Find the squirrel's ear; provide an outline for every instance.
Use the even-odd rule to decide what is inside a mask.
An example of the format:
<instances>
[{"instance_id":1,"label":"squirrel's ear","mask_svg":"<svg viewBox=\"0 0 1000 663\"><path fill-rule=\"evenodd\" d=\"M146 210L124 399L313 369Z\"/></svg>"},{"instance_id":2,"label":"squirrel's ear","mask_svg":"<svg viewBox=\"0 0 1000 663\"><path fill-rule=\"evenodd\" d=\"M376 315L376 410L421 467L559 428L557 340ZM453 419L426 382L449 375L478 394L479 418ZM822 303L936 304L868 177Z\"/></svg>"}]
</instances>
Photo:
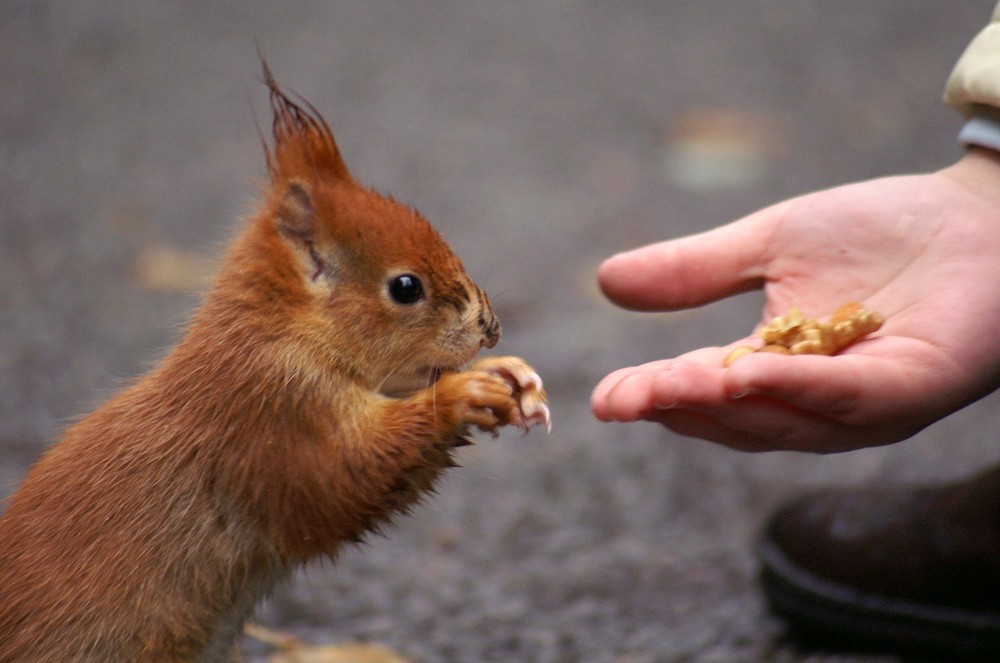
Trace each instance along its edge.
<instances>
[{"instance_id":1,"label":"squirrel's ear","mask_svg":"<svg viewBox=\"0 0 1000 663\"><path fill-rule=\"evenodd\" d=\"M276 210L275 223L279 232L286 237L307 244L313 243L315 239L315 218L311 192L309 185L302 180L289 179L281 200Z\"/></svg>"},{"instance_id":2,"label":"squirrel's ear","mask_svg":"<svg viewBox=\"0 0 1000 663\"><path fill-rule=\"evenodd\" d=\"M317 249L317 232L314 208L310 186L303 181L296 179L289 179L286 188L275 212L275 226L281 236L285 238L299 258L305 275L313 282L334 273L332 261L323 257Z\"/></svg>"}]
</instances>

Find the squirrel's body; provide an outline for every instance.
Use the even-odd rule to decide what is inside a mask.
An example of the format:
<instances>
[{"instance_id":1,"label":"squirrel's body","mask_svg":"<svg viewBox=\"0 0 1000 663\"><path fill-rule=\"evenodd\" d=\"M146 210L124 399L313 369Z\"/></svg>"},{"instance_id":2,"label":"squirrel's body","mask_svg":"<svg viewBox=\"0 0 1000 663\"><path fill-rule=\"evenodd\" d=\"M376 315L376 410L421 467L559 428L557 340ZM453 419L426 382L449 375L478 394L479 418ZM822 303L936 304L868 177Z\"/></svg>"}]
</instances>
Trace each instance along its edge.
<instances>
[{"instance_id":1,"label":"squirrel's body","mask_svg":"<svg viewBox=\"0 0 1000 663\"><path fill-rule=\"evenodd\" d=\"M494 346L500 331L489 303L436 232L417 213L353 182L327 128L317 113L292 103L278 88L265 68L275 117L273 149L267 153L270 179L264 203L234 242L216 280L181 341L157 368L72 427L30 472L0 518L0 661L218 661L235 655L234 642L255 603L296 566L320 556L328 556L414 502L451 461L451 451L473 426L488 430L525 420L518 406L518 359L508 367L461 371L482 346Z\"/></svg>"}]
</instances>

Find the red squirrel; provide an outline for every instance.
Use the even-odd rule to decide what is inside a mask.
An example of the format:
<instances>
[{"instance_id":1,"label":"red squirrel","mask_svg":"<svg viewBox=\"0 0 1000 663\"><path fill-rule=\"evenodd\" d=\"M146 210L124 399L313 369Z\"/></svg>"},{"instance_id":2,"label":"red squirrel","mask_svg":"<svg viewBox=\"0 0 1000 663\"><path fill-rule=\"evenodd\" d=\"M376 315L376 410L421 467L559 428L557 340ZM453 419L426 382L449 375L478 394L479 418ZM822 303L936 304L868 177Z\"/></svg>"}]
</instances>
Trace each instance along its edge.
<instances>
[{"instance_id":1,"label":"red squirrel","mask_svg":"<svg viewBox=\"0 0 1000 663\"><path fill-rule=\"evenodd\" d=\"M236 641L256 602L299 565L337 552L413 504L453 462L452 449L469 443L470 430L549 423L541 381L530 366L516 357L485 358L469 365L482 347L494 348L502 331L485 293L469 278L456 254L420 214L357 183L346 168L328 125L307 101L285 95L264 63L273 119L273 146L264 145L268 177L261 204L232 243L216 278L180 341L158 366L70 428L30 471L0 518L0 661L217 661L238 659Z\"/></svg>"}]
</instances>

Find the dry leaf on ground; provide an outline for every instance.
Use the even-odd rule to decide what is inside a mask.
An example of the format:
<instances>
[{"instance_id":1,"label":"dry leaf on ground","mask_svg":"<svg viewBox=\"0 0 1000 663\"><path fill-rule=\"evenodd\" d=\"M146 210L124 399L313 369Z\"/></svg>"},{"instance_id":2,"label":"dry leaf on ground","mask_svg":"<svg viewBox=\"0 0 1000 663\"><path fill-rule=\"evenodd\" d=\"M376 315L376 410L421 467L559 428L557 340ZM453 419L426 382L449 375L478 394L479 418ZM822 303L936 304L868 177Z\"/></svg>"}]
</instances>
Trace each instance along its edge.
<instances>
[{"instance_id":1,"label":"dry leaf on ground","mask_svg":"<svg viewBox=\"0 0 1000 663\"><path fill-rule=\"evenodd\" d=\"M289 634L278 632L256 624L248 624L245 628L245 632L250 637L280 650L268 657L268 663L412 663L408 659L381 645L365 643L345 643L337 645L308 645Z\"/></svg>"}]
</instances>

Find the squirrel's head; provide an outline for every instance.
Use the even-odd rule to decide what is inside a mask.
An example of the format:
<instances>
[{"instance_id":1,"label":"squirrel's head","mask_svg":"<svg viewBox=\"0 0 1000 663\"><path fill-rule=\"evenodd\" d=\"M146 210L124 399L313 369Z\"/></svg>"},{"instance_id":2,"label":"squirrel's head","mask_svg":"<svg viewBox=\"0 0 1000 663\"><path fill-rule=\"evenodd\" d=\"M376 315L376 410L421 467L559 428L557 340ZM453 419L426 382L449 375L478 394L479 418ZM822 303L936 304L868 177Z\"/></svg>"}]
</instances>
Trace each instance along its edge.
<instances>
[{"instance_id":1,"label":"squirrel's head","mask_svg":"<svg viewBox=\"0 0 1000 663\"><path fill-rule=\"evenodd\" d=\"M264 213L259 216L279 264L272 267L280 278L281 295L292 303L297 339L314 350L319 347L327 358L387 394L403 394L429 385L441 372L459 368L473 358L483 346L492 347L499 341L500 327L485 293L468 277L461 262L438 233L418 212L356 183L344 163L327 123L307 101L293 102L279 87L265 63L264 82L268 85L273 116L273 147L266 148L269 182Z\"/></svg>"}]
</instances>

